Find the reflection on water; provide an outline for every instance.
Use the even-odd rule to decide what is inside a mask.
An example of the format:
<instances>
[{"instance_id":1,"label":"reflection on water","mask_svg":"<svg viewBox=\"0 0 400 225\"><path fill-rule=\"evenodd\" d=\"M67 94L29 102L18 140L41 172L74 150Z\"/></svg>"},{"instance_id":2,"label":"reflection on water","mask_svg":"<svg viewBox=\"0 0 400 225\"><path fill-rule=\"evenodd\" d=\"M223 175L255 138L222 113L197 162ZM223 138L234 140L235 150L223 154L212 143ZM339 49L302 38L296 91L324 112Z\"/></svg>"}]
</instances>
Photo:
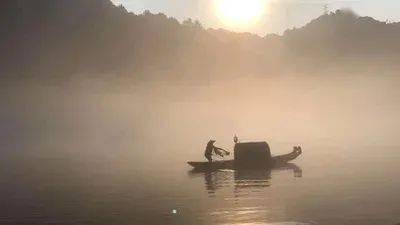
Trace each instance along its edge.
<instances>
[{"instance_id":1,"label":"reflection on water","mask_svg":"<svg viewBox=\"0 0 400 225\"><path fill-rule=\"evenodd\" d=\"M215 196L217 189L228 187L234 187L234 192L238 197L242 190L246 189L253 192L257 192L257 189L268 187L271 185L270 182L272 171L287 170L293 171L293 175L298 178L302 177L302 169L294 163L288 163L277 168L269 169L248 169L226 170L221 170L202 172L197 172L193 170L189 172L190 177L195 177L199 175L203 175L205 187L210 197Z\"/></svg>"},{"instance_id":2,"label":"reflection on water","mask_svg":"<svg viewBox=\"0 0 400 225\"><path fill-rule=\"evenodd\" d=\"M269 195L268 190L273 184L273 176L279 176L280 171L289 171L293 173L293 178L298 178L302 177L302 169L295 164L288 163L277 168L268 170L264 169L249 169L227 170L221 170L205 172L200 172L190 171L189 175L192 179L196 179L200 177L204 177L204 186L209 198L214 199L222 199L227 204L223 207L218 207L207 214L218 224L225 224L228 220L232 224L247 224L251 225L264 224L270 223L261 222L261 218L265 218L279 210L272 206L267 206L273 202ZM271 223L274 224L303 224L294 222L287 222L285 223ZM284 176L288 176L286 173Z\"/></svg>"}]
</instances>

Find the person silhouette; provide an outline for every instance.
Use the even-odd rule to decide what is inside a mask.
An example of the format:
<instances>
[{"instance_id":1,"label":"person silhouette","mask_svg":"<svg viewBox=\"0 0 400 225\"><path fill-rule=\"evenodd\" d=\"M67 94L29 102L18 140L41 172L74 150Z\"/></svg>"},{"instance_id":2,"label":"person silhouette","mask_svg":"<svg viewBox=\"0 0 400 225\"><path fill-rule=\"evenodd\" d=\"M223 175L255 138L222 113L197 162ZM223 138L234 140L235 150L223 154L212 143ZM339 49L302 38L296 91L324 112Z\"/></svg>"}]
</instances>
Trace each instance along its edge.
<instances>
[{"instance_id":1,"label":"person silhouette","mask_svg":"<svg viewBox=\"0 0 400 225\"><path fill-rule=\"evenodd\" d=\"M213 152L218 155L222 157L224 157L224 153L225 155L229 155L231 153L221 148L217 147L214 146L215 140L210 140L207 144L204 155L207 160L211 163L212 161L212 156Z\"/></svg>"}]
</instances>

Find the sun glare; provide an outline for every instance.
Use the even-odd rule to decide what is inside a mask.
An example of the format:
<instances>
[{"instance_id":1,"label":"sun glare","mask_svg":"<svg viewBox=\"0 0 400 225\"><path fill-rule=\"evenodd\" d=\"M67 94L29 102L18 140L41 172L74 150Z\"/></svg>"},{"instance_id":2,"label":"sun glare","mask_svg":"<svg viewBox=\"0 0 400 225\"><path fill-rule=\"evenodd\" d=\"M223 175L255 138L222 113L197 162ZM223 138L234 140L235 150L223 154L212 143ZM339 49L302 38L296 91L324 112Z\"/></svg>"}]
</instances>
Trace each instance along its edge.
<instances>
[{"instance_id":1,"label":"sun glare","mask_svg":"<svg viewBox=\"0 0 400 225\"><path fill-rule=\"evenodd\" d=\"M218 17L222 23L226 26L230 28L237 28L242 29L253 25L259 21L265 12L266 8L266 0L215 0L216 4L216 12Z\"/></svg>"}]
</instances>

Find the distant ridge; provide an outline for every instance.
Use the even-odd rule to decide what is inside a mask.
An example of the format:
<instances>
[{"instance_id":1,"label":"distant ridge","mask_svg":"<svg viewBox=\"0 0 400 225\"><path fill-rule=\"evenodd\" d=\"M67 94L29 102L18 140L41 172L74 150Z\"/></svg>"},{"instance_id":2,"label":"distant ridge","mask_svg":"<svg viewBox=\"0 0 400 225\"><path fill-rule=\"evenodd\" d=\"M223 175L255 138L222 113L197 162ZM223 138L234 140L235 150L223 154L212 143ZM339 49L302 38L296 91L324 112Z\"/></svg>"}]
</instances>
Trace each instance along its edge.
<instances>
[{"instance_id":1,"label":"distant ridge","mask_svg":"<svg viewBox=\"0 0 400 225\"><path fill-rule=\"evenodd\" d=\"M287 30L284 34L285 41L290 47L301 53L313 53L324 52L334 54L370 54L374 55L379 54L400 54L400 46L398 43L400 36L400 23L391 23L381 22L369 17L359 17L351 11L345 10L337 10L336 12L320 16L303 27L299 29Z\"/></svg>"},{"instance_id":2,"label":"distant ridge","mask_svg":"<svg viewBox=\"0 0 400 225\"><path fill-rule=\"evenodd\" d=\"M337 57L355 56L359 57L382 56L398 56L400 52L398 41L400 37L400 24L381 22L369 17L360 17L347 10L341 10L318 17L303 27L288 30L282 35L269 35L261 37L247 33L235 33L223 30L204 29L199 22L190 20L180 23L175 19L162 14L153 14L148 11L140 15L129 13L123 6L116 6L109 0L5 0L2 4L0 19L0 30L4 35L0 41L0 69L2 76L23 77L35 76L62 77L77 73L115 73L140 79L206 79L224 74L230 76L237 76L250 73L271 73L290 68L294 60L308 58L314 61L323 58L328 61Z\"/></svg>"}]
</instances>

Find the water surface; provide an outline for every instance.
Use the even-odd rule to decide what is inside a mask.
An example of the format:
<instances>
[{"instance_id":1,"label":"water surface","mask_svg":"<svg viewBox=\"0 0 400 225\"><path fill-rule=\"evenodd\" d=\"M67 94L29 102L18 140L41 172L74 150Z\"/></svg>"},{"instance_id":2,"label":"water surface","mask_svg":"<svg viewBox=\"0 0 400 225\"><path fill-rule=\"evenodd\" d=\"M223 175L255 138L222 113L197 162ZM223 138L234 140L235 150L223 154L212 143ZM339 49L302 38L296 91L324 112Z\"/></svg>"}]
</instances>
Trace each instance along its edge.
<instances>
[{"instance_id":1,"label":"water surface","mask_svg":"<svg viewBox=\"0 0 400 225\"><path fill-rule=\"evenodd\" d=\"M358 79L336 78L329 81L318 78L312 80L290 77L252 84L251 88L243 92L242 82L205 87L179 86L138 86L127 90L100 88L87 89L87 85L68 87L51 86L28 88L24 85L2 89L0 115L1 124L0 191L0 224L199 224L222 225L226 224L255 225L276 224L367 225L393 225L400 222L400 182L398 174L400 162L400 149L396 142L399 129L397 117L400 110L396 100L400 93L396 88L397 79L378 80L373 78L358 83ZM291 167L269 171L239 171L225 170L206 173L193 173L185 161L203 160L203 150L209 138L216 138L218 145L232 150L232 138L235 133L243 140L268 140L274 155L290 152L293 145L302 145L303 153Z\"/></svg>"}]
</instances>

